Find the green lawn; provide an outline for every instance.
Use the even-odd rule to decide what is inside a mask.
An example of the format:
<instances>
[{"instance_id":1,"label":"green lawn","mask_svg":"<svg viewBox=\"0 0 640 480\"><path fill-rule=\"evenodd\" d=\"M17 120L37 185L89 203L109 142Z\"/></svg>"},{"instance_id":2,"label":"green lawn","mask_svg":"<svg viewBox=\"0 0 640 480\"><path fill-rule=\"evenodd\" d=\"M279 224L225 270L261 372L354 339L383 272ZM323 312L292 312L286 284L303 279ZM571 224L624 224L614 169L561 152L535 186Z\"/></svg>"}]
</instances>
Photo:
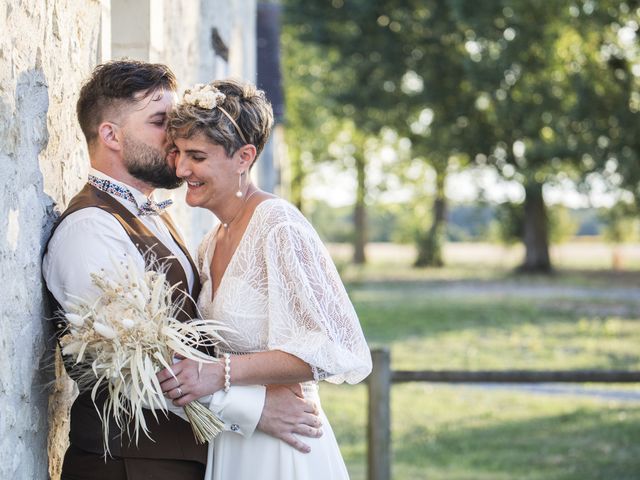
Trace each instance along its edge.
<instances>
[{"instance_id":1,"label":"green lawn","mask_svg":"<svg viewBox=\"0 0 640 480\"><path fill-rule=\"evenodd\" d=\"M342 273L370 344L390 346L393 369L562 369L603 368L640 369L640 273L587 270L560 271L552 277L515 277L505 265L459 263L442 270L411 270L406 252L375 258L366 269L342 268ZM516 389L415 383L393 386L392 395L393 479L640 479L640 403L566 394L530 393ZM365 478L366 387L322 385L322 389L323 405L333 425L353 480ZM638 391L638 386L593 386L588 387ZM487 258L480 253L475 258Z\"/></svg>"}]
</instances>

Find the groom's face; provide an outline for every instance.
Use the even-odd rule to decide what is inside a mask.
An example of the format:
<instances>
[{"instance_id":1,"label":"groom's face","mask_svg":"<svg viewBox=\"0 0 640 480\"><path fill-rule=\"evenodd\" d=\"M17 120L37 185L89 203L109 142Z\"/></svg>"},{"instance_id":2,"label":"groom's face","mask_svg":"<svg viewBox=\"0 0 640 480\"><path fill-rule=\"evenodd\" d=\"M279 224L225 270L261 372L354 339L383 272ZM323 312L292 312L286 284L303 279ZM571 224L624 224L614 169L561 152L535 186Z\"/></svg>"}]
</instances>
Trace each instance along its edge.
<instances>
[{"instance_id":1,"label":"groom's face","mask_svg":"<svg viewBox=\"0 0 640 480\"><path fill-rule=\"evenodd\" d=\"M129 107L127 116L122 126L123 140L123 148L122 152L124 165L132 176L156 188L177 188L183 181L176 176L174 167L167 162L168 144L166 132L166 121L169 111L175 102L175 91L158 90L149 94L141 93L134 104Z\"/></svg>"}]
</instances>

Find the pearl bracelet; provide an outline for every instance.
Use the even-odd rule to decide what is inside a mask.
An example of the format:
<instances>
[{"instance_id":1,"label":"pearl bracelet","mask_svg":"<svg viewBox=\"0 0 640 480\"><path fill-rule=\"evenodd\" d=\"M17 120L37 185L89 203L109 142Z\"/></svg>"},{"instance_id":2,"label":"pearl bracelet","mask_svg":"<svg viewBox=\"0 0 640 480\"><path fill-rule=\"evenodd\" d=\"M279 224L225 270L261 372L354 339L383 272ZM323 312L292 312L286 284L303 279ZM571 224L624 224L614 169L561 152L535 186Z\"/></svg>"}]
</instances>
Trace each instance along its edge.
<instances>
[{"instance_id":1,"label":"pearl bracelet","mask_svg":"<svg viewBox=\"0 0 640 480\"><path fill-rule=\"evenodd\" d=\"M223 355L225 364L224 369L225 373L224 378L224 391L225 393L229 391L231 385L230 366L231 361L230 360L230 354L228 353L224 353Z\"/></svg>"}]
</instances>

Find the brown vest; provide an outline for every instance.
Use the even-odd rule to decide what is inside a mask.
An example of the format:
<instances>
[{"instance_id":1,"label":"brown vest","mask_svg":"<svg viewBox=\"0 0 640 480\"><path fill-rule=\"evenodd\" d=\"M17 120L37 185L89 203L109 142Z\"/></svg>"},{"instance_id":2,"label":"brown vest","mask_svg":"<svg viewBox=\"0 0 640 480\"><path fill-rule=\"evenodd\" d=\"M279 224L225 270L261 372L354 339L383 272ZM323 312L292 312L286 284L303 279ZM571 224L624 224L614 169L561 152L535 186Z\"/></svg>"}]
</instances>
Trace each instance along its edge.
<instances>
[{"instance_id":1,"label":"brown vest","mask_svg":"<svg viewBox=\"0 0 640 480\"><path fill-rule=\"evenodd\" d=\"M68 207L53 226L52 234L60 223L70 214L79 210L90 207L97 207L113 215L118 221L144 258L149 259L148 252L152 252L157 262L165 266L167 281L172 285L178 285L173 294L173 302L184 302L178 318L181 322L197 316L197 309L192 299L197 298L200 288L198 272L181 238L168 214L164 213L160 216L168 228L173 238L188 258L194 273L194 287L190 296L183 295L188 289L187 277L180 263L173 255L134 214L111 196L86 183L84 188L72 199ZM144 434L140 434L136 447L135 440L131 441L125 431L121 432L111 417L109 435L109 446L111 455L120 457L155 458L196 461L206 463L206 445L196 445L190 424L170 412L167 418L159 411L157 421L149 410L145 410L145 418L152 440L148 439ZM93 453L104 454L102 424L92 400L90 391L80 394L72 406L70 416L70 441L74 446ZM95 401L101 412L106 397L106 393L102 392ZM56 333L59 337L64 334L65 326L62 322L55 322ZM66 365L68 373L74 378L74 373L71 365ZM53 306L60 308L53 296L49 294Z\"/></svg>"}]
</instances>

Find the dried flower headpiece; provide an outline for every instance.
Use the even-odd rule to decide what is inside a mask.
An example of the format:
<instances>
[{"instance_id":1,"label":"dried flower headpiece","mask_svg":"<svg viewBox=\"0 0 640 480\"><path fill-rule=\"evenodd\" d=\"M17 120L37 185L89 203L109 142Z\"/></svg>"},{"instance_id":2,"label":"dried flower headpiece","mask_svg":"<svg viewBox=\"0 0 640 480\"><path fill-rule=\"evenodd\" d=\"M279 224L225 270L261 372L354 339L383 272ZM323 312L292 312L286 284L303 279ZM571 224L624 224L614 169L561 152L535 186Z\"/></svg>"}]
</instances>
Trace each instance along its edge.
<instances>
[{"instance_id":1,"label":"dried flower headpiece","mask_svg":"<svg viewBox=\"0 0 640 480\"><path fill-rule=\"evenodd\" d=\"M221 105L226 100L226 95L210 84L196 84L193 88L185 90L183 97L183 101L188 104L200 108L210 110L218 108L232 123L245 144L249 143L236 121L231 116Z\"/></svg>"},{"instance_id":2,"label":"dried flower headpiece","mask_svg":"<svg viewBox=\"0 0 640 480\"><path fill-rule=\"evenodd\" d=\"M215 87L209 84L196 84L193 88L185 90L183 98L184 102L191 105L205 109L212 109L222 104L226 98L225 94L221 92Z\"/></svg>"}]
</instances>

